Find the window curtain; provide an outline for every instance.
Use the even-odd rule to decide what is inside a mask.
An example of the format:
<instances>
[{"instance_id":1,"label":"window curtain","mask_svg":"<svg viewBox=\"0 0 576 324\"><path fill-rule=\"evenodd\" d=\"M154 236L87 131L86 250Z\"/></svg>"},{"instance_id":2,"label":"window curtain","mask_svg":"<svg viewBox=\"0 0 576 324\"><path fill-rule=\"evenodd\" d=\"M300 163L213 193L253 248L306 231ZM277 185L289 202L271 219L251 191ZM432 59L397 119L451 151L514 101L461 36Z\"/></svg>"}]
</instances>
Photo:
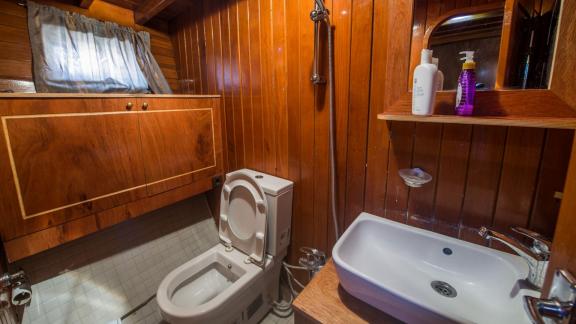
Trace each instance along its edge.
<instances>
[{"instance_id":1,"label":"window curtain","mask_svg":"<svg viewBox=\"0 0 576 324\"><path fill-rule=\"evenodd\" d=\"M68 12L49 6L41 5L28 0L28 25L33 57L34 79L37 92L76 93L147 93L151 92L161 94L172 93L168 84L150 50L150 34L142 31L138 32L111 22L103 22L75 13Z\"/></svg>"}]
</instances>

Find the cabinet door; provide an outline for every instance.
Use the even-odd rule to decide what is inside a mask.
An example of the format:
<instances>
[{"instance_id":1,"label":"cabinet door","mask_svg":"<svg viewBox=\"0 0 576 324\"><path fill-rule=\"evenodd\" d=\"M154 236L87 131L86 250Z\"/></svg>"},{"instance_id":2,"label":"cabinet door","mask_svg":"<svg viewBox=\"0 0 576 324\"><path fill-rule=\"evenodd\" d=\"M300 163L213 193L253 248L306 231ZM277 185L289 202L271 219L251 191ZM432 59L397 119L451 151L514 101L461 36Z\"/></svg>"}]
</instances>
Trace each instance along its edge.
<instances>
[{"instance_id":1,"label":"cabinet door","mask_svg":"<svg viewBox=\"0 0 576 324\"><path fill-rule=\"evenodd\" d=\"M165 191L216 175L221 174L221 143L218 111L213 99L142 99L140 106L147 104L147 109L142 109L139 115L140 120L144 165L149 196Z\"/></svg>"},{"instance_id":2,"label":"cabinet door","mask_svg":"<svg viewBox=\"0 0 576 324\"><path fill-rule=\"evenodd\" d=\"M8 109L5 103L0 104L2 127L2 142L0 146L0 186L3 196L0 206L2 217L2 233L5 240L43 229L147 196L141 151L138 112L125 110L124 104L119 104L120 99L60 99L40 100L18 100Z\"/></svg>"}]
</instances>

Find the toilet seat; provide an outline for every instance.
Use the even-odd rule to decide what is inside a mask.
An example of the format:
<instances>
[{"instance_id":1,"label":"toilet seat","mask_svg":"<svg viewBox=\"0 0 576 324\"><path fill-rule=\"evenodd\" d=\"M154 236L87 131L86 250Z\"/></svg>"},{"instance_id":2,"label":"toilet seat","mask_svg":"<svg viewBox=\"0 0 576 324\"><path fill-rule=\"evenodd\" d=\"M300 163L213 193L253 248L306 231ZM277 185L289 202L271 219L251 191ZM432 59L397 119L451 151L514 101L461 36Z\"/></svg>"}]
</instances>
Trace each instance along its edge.
<instances>
[{"instance_id":1,"label":"toilet seat","mask_svg":"<svg viewBox=\"0 0 576 324\"><path fill-rule=\"evenodd\" d=\"M234 248L244 253L249 257L249 261L259 265L263 265L265 258L267 221L266 217L267 211L267 204L265 192L254 178L248 174L242 171L237 171L227 175L222 192L221 201L219 231L219 236L226 246Z\"/></svg>"}]
</instances>

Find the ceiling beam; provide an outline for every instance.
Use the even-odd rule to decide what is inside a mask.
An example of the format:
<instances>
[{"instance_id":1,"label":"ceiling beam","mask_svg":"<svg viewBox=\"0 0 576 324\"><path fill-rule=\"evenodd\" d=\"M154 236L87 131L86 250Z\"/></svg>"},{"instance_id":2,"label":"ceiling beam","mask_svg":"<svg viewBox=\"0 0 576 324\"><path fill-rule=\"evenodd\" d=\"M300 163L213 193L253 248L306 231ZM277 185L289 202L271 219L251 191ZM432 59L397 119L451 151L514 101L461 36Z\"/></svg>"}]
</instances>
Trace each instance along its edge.
<instances>
[{"instance_id":1,"label":"ceiling beam","mask_svg":"<svg viewBox=\"0 0 576 324\"><path fill-rule=\"evenodd\" d=\"M167 7L177 0L145 0L142 4L138 6L134 13L136 25L137 24L143 25Z\"/></svg>"},{"instance_id":2,"label":"ceiling beam","mask_svg":"<svg viewBox=\"0 0 576 324\"><path fill-rule=\"evenodd\" d=\"M89 9L92 4L93 4L94 0L80 0L79 7L80 7L84 9Z\"/></svg>"}]
</instances>

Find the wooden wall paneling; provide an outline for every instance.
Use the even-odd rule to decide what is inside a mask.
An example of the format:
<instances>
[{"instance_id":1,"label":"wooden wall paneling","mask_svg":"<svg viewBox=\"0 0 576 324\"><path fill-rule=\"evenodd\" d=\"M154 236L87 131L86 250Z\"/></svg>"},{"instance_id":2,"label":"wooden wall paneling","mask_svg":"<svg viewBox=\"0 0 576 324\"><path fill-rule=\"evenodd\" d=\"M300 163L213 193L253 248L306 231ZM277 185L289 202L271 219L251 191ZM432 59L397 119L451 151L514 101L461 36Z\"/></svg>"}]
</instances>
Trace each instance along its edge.
<instances>
[{"instance_id":1,"label":"wooden wall paneling","mask_svg":"<svg viewBox=\"0 0 576 324\"><path fill-rule=\"evenodd\" d=\"M434 210L436 194L436 188L438 180L438 167L440 155L440 148L442 141L442 134L443 126L424 123L418 123L415 127L412 163L411 167L416 168L420 168L432 176L432 181L420 188L410 188L410 194L408 199L407 214L407 223L409 225L431 230L434 228L435 214Z\"/></svg>"},{"instance_id":2,"label":"wooden wall paneling","mask_svg":"<svg viewBox=\"0 0 576 324\"><path fill-rule=\"evenodd\" d=\"M295 242L292 249L292 260L296 260L297 249L301 246L313 246L316 233L314 214L315 202L314 198L315 186L314 175L315 151L314 130L315 126L315 109L314 105L315 95L314 86L309 82L313 58L313 46L314 28L309 18L310 4L307 0L298 0L297 15L294 19L299 37L299 46L296 52L298 56L298 66L296 67L298 75L299 111L300 137L300 150L297 156L300 166L300 175L299 182L295 186L297 194L300 198L299 205L299 210L294 212L293 226L297 232L293 232Z\"/></svg>"},{"instance_id":3,"label":"wooden wall paneling","mask_svg":"<svg viewBox=\"0 0 576 324\"><path fill-rule=\"evenodd\" d=\"M406 214L408 203L408 197L410 189L404 182L397 172L401 169L410 168L412 164L415 123L406 123L392 122L388 124L390 135L390 149L388 159L388 178L386 185L385 214L381 216L400 222L406 223Z\"/></svg>"},{"instance_id":4,"label":"wooden wall paneling","mask_svg":"<svg viewBox=\"0 0 576 324\"><path fill-rule=\"evenodd\" d=\"M223 93L226 104L225 103L226 122L229 139L229 143L228 147L229 151L229 164L230 170L240 169L242 164L239 161L238 155L242 154L243 146L238 144L237 134L239 133L237 129L241 126L235 122L234 115L235 109L234 95L232 87L234 83L232 68L234 61L232 60L231 39L233 36L230 26L230 16L228 4L224 7L221 2L219 5L222 6L222 11L220 17L221 23L223 58L222 64L224 72L223 83L224 88Z\"/></svg>"},{"instance_id":5,"label":"wooden wall paneling","mask_svg":"<svg viewBox=\"0 0 576 324\"><path fill-rule=\"evenodd\" d=\"M345 0L343 1L333 1L331 13L332 24L337 27L338 33L334 33L334 57L335 79L339 81L335 83L335 120L336 166L336 187L338 226L341 234L343 230L346 201L347 162L348 144L348 131L351 87L350 80L351 76L352 28L353 0ZM334 230L334 223L331 208L331 198L329 195L329 211L327 229L327 247L333 246L336 241ZM330 185L330 179L326 183ZM332 190L328 190L330 196Z\"/></svg>"},{"instance_id":6,"label":"wooden wall paneling","mask_svg":"<svg viewBox=\"0 0 576 324\"><path fill-rule=\"evenodd\" d=\"M408 6L399 1L389 1L380 3L375 1L374 30L382 34L374 38L372 80L373 87L371 91L371 120L375 113L394 103L408 88L408 64L399 64L400 61L407 60L411 45L405 40L410 39L412 20L412 5ZM414 123L399 123L371 124L368 136L369 145L368 156L367 184L365 201L367 209L373 211L378 215L405 222L405 216L408 190L397 174L398 168L410 167L412 140L405 139L405 145L396 145L394 137L399 138L403 128L405 134L412 133L406 130L414 127ZM370 209L371 199L378 199L382 192L382 185L385 181L385 211L379 209ZM381 146L381 149L371 151L371 145ZM375 198L369 191L375 190L379 193ZM390 141L387 145L384 141L389 135ZM382 60L386 62L384 66L377 63ZM385 151L389 151L387 156L382 156ZM369 157L375 153L379 155L375 157ZM382 158L387 159L387 163L382 162ZM377 169L385 167L387 171ZM384 37L384 43L379 39ZM397 156L397 152L402 152ZM386 177L386 181L381 180ZM372 180L376 184L371 184Z\"/></svg>"},{"instance_id":7,"label":"wooden wall paneling","mask_svg":"<svg viewBox=\"0 0 576 324\"><path fill-rule=\"evenodd\" d=\"M328 236L328 227L330 214L330 197L329 172L330 168L329 151L329 97L328 84L314 87L315 92L314 107L314 188L314 226L316 234L314 244L324 250L326 250ZM322 75L326 78L328 77L328 70L327 49L326 42L323 42L318 55L321 55L319 66ZM320 33L321 39L326 39L327 30L323 24ZM333 7L333 1L325 1L326 7L331 11Z\"/></svg>"},{"instance_id":8,"label":"wooden wall paneling","mask_svg":"<svg viewBox=\"0 0 576 324\"><path fill-rule=\"evenodd\" d=\"M185 57L187 78L186 81L188 85L190 93L198 94L200 93L199 88L199 76L196 72L195 60L195 47L194 45L195 41L192 30L192 25L197 18L197 13L192 12L192 8L188 8L190 14L193 19L187 19L184 23L183 34L185 45L184 49L185 49L184 55Z\"/></svg>"},{"instance_id":9,"label":"wooden wall paneling","mask_svg":"<svg viewBox=\"0 0 576 324\"><path fill-rule=\"evenodd\" d=\"M262 138L268 135L264 132L263 111L264 107L263 100L263 73L266 73L261 66L262 65L260 15L259 0L248 0L248 23L249 21L248 37L250 49L250 100L252 123L253 149L251 163L256 170L264 170L264 162L266 158L264 155L264 147ZM296 93L294 98L298 98ZM298 34L294 34L296 38Z\"/></svg>"},{"instance_id":10,"label":"wooden wall paneling","mask_svg":"<svg viewBox=\"0 0 576 324\"><path fill-rule=\"evenodd\" d=\"M563 1L563 5L556 35L556 46L554 60L550 80L550 90L561 98L574 109L576 109L576 95L574 91L573 73L569 72L576 70L576 23L574 17L576 10L576 2L572 1Z\"/></svg>"},{"instance_id":11,"label":"wooden wall paneling","mask_svg":"<svg viewBox=\"0 0 576 324\"><path fill-rule=\"evenodd\" d=\"M262 68L263 114L263 149L264 163L262 171L269 173L274 174L276 170L276 145L275 124L274 117L276 113L276 107L274 107L275 96L273 87L274 81L273 71L275 71L274 66L275 62L274 58L273 39L273 31L272 22L273 14L271 1L265 0L260 0L260 41L261 47L260 51L262 62ZM275 18L281 19L279 16Z\"/></svg>"},{"instance_id":12,"label":"wooden wall paneling","mask_svg":"<svg viewBox=\"0 0 576 324\"><path fill-rule=\"evenodd\" d=\"M538 182L528 226L529 228L550 238L553 236L556 225L556 216L559 212L563 188L570 158L570 150L575 132L571 130L559 130L551 129L547 130L538 175Z\"/></svg>"},{"instance_id":13,"label":"wooden wall paneling","mask_svg":"<svg viewBox=\"0 0 576 324\"><path fill-rule=\"evenodd\" d=\"M246 126L243 129L245 160L245 165L254 165L254 148L256 139L254 133L252 97L251 81L252 73L251 69L252 63L252 59L251 54L252 50L251 45L251 39L249 31L249 25L254 23L250 21L250 14L248 6L248 0L243 0L235 3L236 11L235 17L237 26L237 33L236 38L239 42L238 51L238 61L239 79L240 83L239 87L240 93L242 124Z\"/></svg>"},{"instance_id":14,"label":"wooden wall paneling","mask_svg":"<svg viewBox=\"0 0 576 324\"><path fill-rule=\"evenodd\" d=\"M553 240L552 252L545 284L542 293L546 295L550 288L552 280L552 275L557 268L569 270L573 275L576 271L576 240L574 240L574 230L576 227L576 217L573 216L576 209L576 158L576 138L575 136L572 146L571 157L566 178L566 183L564 189L564 197L562 202Z\"/></svg>"},{"instance_id":15,"label":"wooden wall paneling","mask_svg":"<svg viewBox=\"0 0 576 324\"><path fill-rule=\"evenodd\" d=\"M202 12L198 10L198 2L193 2L189 9L194 18L193 20L187 20L187 38L189 41L189 51L187 54L188 58L191 63L191 73L193 77L194 83L194 90L196 94L203 94L203 84L202 69L200 59L201 55L201 51L198 38L199 36L199 22L202 18Z\"/></svg>"},{"instance_id":16,"label":"wooden wall paneling","mask_svg":"<svg viewBox=\"0 0 576 324\"><path fill-rule=\"evenodd\" d=\"M287 87L287 54L286 50L287 46L286 9L286 1L270 1L271 9L270 13L272 22L271 26L272 41L271 48L273 52L270 57L274 57L273 70L273 85L274 87L273 104L275 108L274 123L276 130L276 137L275 141L276 151L276 163L274 172L279 176L286 178L288 175L288 143L289 139L288 134Z\"/></svg>"},{"instance_id":17,"label":"wooden wall paneling","mask_svg":"<svg viewBox=\"0 0 576 324\"><path fill-rule=\"evenodd\" d=\"M370 80L371 64L365 64L371 60L372 49L373 1L369 0L356 0L352 2L351 15L351 38L350 47L354 50L350 55L350 73L349 88L350 96L348 108L348 141L346 162L347 166L345 187L339 189L345 191L346 206L344 211L340 210L342 219L340 230L343 231L364 208L364 193L366 182L365 176L366 172L366 152L367 146L366 135L368 131L370 88Z\"/></svg>"},{"instance_id":18,"label":"wooden wall paneling","mask_svg":"<svg viewBox=\"0 0 576 324\"><path fill-rule=\"evenodd\" d=\"M466 187L462 209L462 217L459 238L479 244L487 245L487 241L480 237L477 232L481 226L491 226L492 220L498 194L505 145L508 128L504 127L484 126L474 126L472 136L468 169Z\"/></svg>"},{"instance_id":19,"label":"wooden wall paneling","mask_svg":"<svg viewBox=\"0 0 576 324\"><path fill-rule=\"evenodd\" d=\"M302 208L302 203L305 199L301 194L303 189L301 185L301 161L302 137L301 122L300 118L302 105L301 107L300 89L304 81L301 77L300 64L300 49L306 42L301 40L301 29L300 22L298 18L299 7L300 3L298 1L288 1L286 4L286 15L285 20L286 26L286 30L291 31L286 33L286 46L285 50L287 54L287 90L288 130L289 143L288 150L288 178L295 182L293 197L292 232L292 237L291 246L296 247L303 246L301 237L304 235L305 221L301 212ZM261 120L261 106L258 106L261 102L260 98L261 94L253 92L254 100L256 101L255 112L260 112L260 118L256 120ZM262 151L255 150L255 158L261 155ZM255 68L260 69L258 60L254 60L258 63L252 66ZM255 42L251 42L254 48L258 48ZM259 127L255 127L255 132L262 129ZM262 163L258 163L254 167L260 167ZM260 51L254 51L258 56ZM294 252L291 259L295 259ZM257 0L251 0L251 4Z\"/></svg>"},{"instance_id":20,"label":"wooden wall paneling","mask_svg":"<svg viewBox=\"0 0 576 324\"><path fill-rule=\"evenodd\" d=\"M238 168L245 167L246 150L244 134L247 126L244 122L243 99L241 73L242 64L240 54L239 24L238 1L229 1L227 9L228 13L228 26L230 30L229 38L230 40L229 46L230 54L230 63L231 81L230 86L232 95L233 107L232 112L235 125L234 129L235 135L235 145L238 149L236 158Z\"/></svg>"},{"instance_id":21,"label":"wooden wall paneling","mask_svg":"<svg viewBox=\"0 0 576 324\"><path fill-rule=\"evenodd\" d=\"M210 16L211 38L205 40L207 41L211 39L213 40L214 57L209 59L214 63L213 73L215 73L214 78L217 93L224 94L224 86L223 49L222 36L220 20L220 11L216 10L212 1L203 1L204 15L208 14ZM225 100L219 99L220 109L220 118L222 122L222 142L224 162L223 165L225 171L231 170L230 161L230 132L229 128L234 125L227 125L227 109ZM208 72L209 67L207 67Z\"/></svg>"},{"instance_id":22,"label":"wooden wall paneling","mask_svg":"<svg viewBox=\"0 0 576 324\"><path fill-rule=\"evenodd\" d=\"M366 183L364 201L364 210L375 215L384 215L384 204L386 197L387 175L388 173L389 135L387 124L381 122L377 119L377 115L384 106L391 103L387 92L383 91L383 84L385 84L387 77L391 77L392 73L388 74L387 64L389 27L389 18L387 12L388 7L384 1L374 1L374 12L373 31L378 31L373 34L371 79L370 90L370 98L369 125L367 139L366 176Z\"/></svg>"},{"instance_id":23,"label":"wooden wall paneling","mask_svg":"<svg viewBox=\"0 0 576 324\"><path fill-rule=\"evenodd\" d=\"M527 227L529 222L530 213L537 182L538 172L541 160L541 155L545 133L545 129L509 128L506 145L498 194L498 198L494 214L493 227L503 232L508 232L510 226L516 226ZM491 246L502 249L503 245L492 242Z\"/></svg>"},{"instance_id":24,"label":"wooden wall paneling","mask_svg":"<svg viewBox=\"0 0 576 324\"><path fill-rule=\"evenodd\" d=\"M454 237L458 237L462 204L465 189L469 158L470 148L470 140L472 133L472 127L467 125L454 125L446 124L443 129L437 184L435 218L434 231Z\"/></svg>"}]
</instances>

